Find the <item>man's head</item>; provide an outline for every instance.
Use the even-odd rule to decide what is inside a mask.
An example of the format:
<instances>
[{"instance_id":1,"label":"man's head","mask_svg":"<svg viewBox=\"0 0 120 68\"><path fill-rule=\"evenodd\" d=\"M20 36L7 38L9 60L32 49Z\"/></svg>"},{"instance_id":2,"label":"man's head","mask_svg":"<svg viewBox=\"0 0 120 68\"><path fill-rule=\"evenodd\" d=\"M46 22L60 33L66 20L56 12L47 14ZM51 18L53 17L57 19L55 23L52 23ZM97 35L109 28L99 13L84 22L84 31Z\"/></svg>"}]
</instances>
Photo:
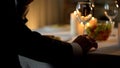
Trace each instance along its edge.
<instances>
[{"instance_id":1,"label":"man's head","mask_svg":"<svg viewBox=\"0 0 120 68\"><path fill-rule=\"evenodd\" d=\"M15 0L17 12L18 17L24 19L26 18L26 15L28 11L28 8L29 4L34 0Z\"/></svg>"},{"instance_id":2,"label":"man's head","mask_svg":"<svg viewBox=\"0 0 120 68\"><path fill-rule=\"evenodd\" d=\"M25 6L26 6L30 4L33 0L15 0L15 1L17 4L17 6L22 6L20 7Z\"/></svg>"}]
</instances>

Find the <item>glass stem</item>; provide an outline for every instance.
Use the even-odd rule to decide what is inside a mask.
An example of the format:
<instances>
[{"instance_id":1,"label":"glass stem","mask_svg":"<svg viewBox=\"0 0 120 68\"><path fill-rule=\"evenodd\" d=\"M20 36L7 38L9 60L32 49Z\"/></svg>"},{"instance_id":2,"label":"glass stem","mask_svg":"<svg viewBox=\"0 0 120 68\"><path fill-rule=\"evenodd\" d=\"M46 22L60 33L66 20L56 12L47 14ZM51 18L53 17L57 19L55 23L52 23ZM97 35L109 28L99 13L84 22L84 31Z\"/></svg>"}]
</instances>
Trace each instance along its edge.
<instances>
[{"instance_id":1,"label":"glass stem","mask_svg":"<svg viewBox=\"0 0 120 68\"><path fill-rule=\"evenodd\" d=\"M109 19L110 23L112 23L112 19L110 17Z\"/></svg>"},{"instance_id":2,"label":"glass stem","mask_svg":"<svg viewBox=\"0 0 120 68\"><path fill-rule=\"evenodd\" d=\"M87 34L86 33L86 29L85 24L87 22L83 22L84 26L83 35Z\"/></svg>"}]
</instances>

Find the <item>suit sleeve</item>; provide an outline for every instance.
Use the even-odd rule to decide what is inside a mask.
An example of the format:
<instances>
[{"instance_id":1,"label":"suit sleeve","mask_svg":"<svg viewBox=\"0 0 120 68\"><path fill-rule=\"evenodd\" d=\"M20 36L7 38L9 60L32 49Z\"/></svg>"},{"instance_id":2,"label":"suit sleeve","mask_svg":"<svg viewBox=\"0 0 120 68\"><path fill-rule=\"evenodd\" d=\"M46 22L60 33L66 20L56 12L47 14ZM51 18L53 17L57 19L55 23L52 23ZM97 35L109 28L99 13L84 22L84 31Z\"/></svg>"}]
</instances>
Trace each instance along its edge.
<instances>
[{"instance_id":1,"label":"suit sleeve","mask_svg":"<svg viewBox=\"0 0 120 68\"><path fill-rule=\"evenodd\" d=\"M71 44L69 44L69 43L57 40L44 36L36 32L34 32L30 30L25 26L21 28L23 29L22 30L18 30L23 34L18 34L22 36L18 37L21 39L18 43L20 44L18 51L20 55L22 55L35 60L49 62L53 63L67 61L65 62L72 61L73 55L73 50Z\"/></svg>"}]
</instances>

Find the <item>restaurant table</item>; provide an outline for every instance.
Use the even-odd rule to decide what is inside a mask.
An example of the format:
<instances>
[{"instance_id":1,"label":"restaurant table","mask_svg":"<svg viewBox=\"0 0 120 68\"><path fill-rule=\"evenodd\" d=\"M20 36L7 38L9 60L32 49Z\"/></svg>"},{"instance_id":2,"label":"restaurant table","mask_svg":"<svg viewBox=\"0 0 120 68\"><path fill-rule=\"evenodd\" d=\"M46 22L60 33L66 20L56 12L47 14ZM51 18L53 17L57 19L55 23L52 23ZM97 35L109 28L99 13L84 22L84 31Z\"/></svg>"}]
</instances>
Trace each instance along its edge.
<instances>
[{"instance_id":1,"label":"restaurant table","mask_svg":"<svg viewBox=\"0 0 120 68\"><path fill-rule=\"evenodd\" d=\"M115 55L120 56L120 44L118 42L118 29L116 28L115 27L111 34L109 38L105 41L97 41L98 43L98 49L95 51L91 53L107 54L110 55Z\"/></svg>"},{"instance_id":2,"label":"restaurant table","mask_svg":"<svg viewBox=\"0 0 120 68\"><path fill-rule=\"evenodd\" d=\"M116 55L120 56L120 44L118 42L118 28L114 28L110 36L109 37L106 41L97 41L98 45L98 49L96 51L92 52L89 53L92 53L107 54L110 55ZM63 41L71 42L79 35L71 35L70 31L70 27L68 25L61 27L57 27L49 26L36 30L38 32L44 35L53 35L57 37L61 37L59 38Z\"/></svg>"},{"instance_id":3,"label":"restaurant table","mask_svg":"<svg viewBox=\"0 0 120 68\"><path fill-rule=\"evenodd\" d=\"M87 65L86 68L88 68L93 64L95 64L91 67L98 68L106 67L109 68L120 68L120 45L118 41L118 28L114 28L111 35L110 36L106 41L97 41L98 43L98 49L96 51L90 52L89 53L86 57L85 55L83 62L82 60L83 65Z\"/></svg>"},{"instance_id":4,"label":"restaurant table","mask_svg":"<svg viewBox=\"0 0 120 68\"><path fill-rule=\"evenodd\" d=\"M78 66L79 68L79 64L87 68L87 67L89 68L90 66L93 67L98 68L98 66L101 67L105 67L103 66L115 68L116 67L120 68L120 44L118 44L118 28L114 28L109 38L105 41L97 41L98 45L98 49L96 51L90 52L82 57L81 58L80 62L78 62ZM77 35L75 36L71 35L70 31L70 27L69 26L57 27L49 26L48 26L35 30L32 31L36 31L42 34L43 35L53 35L57 37L60 37L61 41L72 42L72 40L74 40ZM28 58L23 56L20 56L21 62L23 67L26 68L26 64L22 64L25 62L27 62L27 67L32 68L41 68L40 66L44 66L42 68L51 68L51 66L50 65L43 62L39 62Z\"/></svg>"}]
</instances>

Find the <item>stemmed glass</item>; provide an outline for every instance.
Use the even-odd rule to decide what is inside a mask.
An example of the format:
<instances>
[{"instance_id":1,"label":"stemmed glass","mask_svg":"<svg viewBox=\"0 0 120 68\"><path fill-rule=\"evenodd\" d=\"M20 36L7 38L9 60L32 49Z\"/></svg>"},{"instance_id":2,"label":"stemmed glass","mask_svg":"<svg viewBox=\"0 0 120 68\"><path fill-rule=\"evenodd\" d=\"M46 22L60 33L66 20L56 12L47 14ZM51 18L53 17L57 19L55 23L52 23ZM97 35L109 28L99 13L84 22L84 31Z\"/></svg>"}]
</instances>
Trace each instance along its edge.
<instances>
[{"instance_id":1,"label":"stemmed glass","mask_svg":"<svg viewBox=\"0 0 120 68\"><path fill-rule=\"evenodd\" d=\"M113 21L118 14L118 6L119 8L117 1L115 0L106 0L105 4L104 5L104 12L105 16L109 19L109 21L112 25L112 30L113 30L115 22ZM111 36L114 36L114 33L112 31Z\"/></svg>"},{"instance_id":2,"label":"stemmed glass","mask_svg":"<svg viewBox=\"0 0 120 68\"><path fill-rule=\"evenodd\" d=\"M116 0L115 1L113 0L106 0L105 4L104 5L104 13L107 18L108 18L111 23L113 23L113 21L118 14L118 7L119 7Z\"/></svg>"},{"instance_id":3,"label":"stemmed glass","mask_svg":"<svg viewBox=\"0 0 120 68\"><path fill-rule=\"evenodd\" d=\"M84 26L84 30L83 34L86 34L85 25L92 17L92 6L91 2L78 2L76 6L76 16L79 22L83 24Z\"/></svg>"}]
</instances>

